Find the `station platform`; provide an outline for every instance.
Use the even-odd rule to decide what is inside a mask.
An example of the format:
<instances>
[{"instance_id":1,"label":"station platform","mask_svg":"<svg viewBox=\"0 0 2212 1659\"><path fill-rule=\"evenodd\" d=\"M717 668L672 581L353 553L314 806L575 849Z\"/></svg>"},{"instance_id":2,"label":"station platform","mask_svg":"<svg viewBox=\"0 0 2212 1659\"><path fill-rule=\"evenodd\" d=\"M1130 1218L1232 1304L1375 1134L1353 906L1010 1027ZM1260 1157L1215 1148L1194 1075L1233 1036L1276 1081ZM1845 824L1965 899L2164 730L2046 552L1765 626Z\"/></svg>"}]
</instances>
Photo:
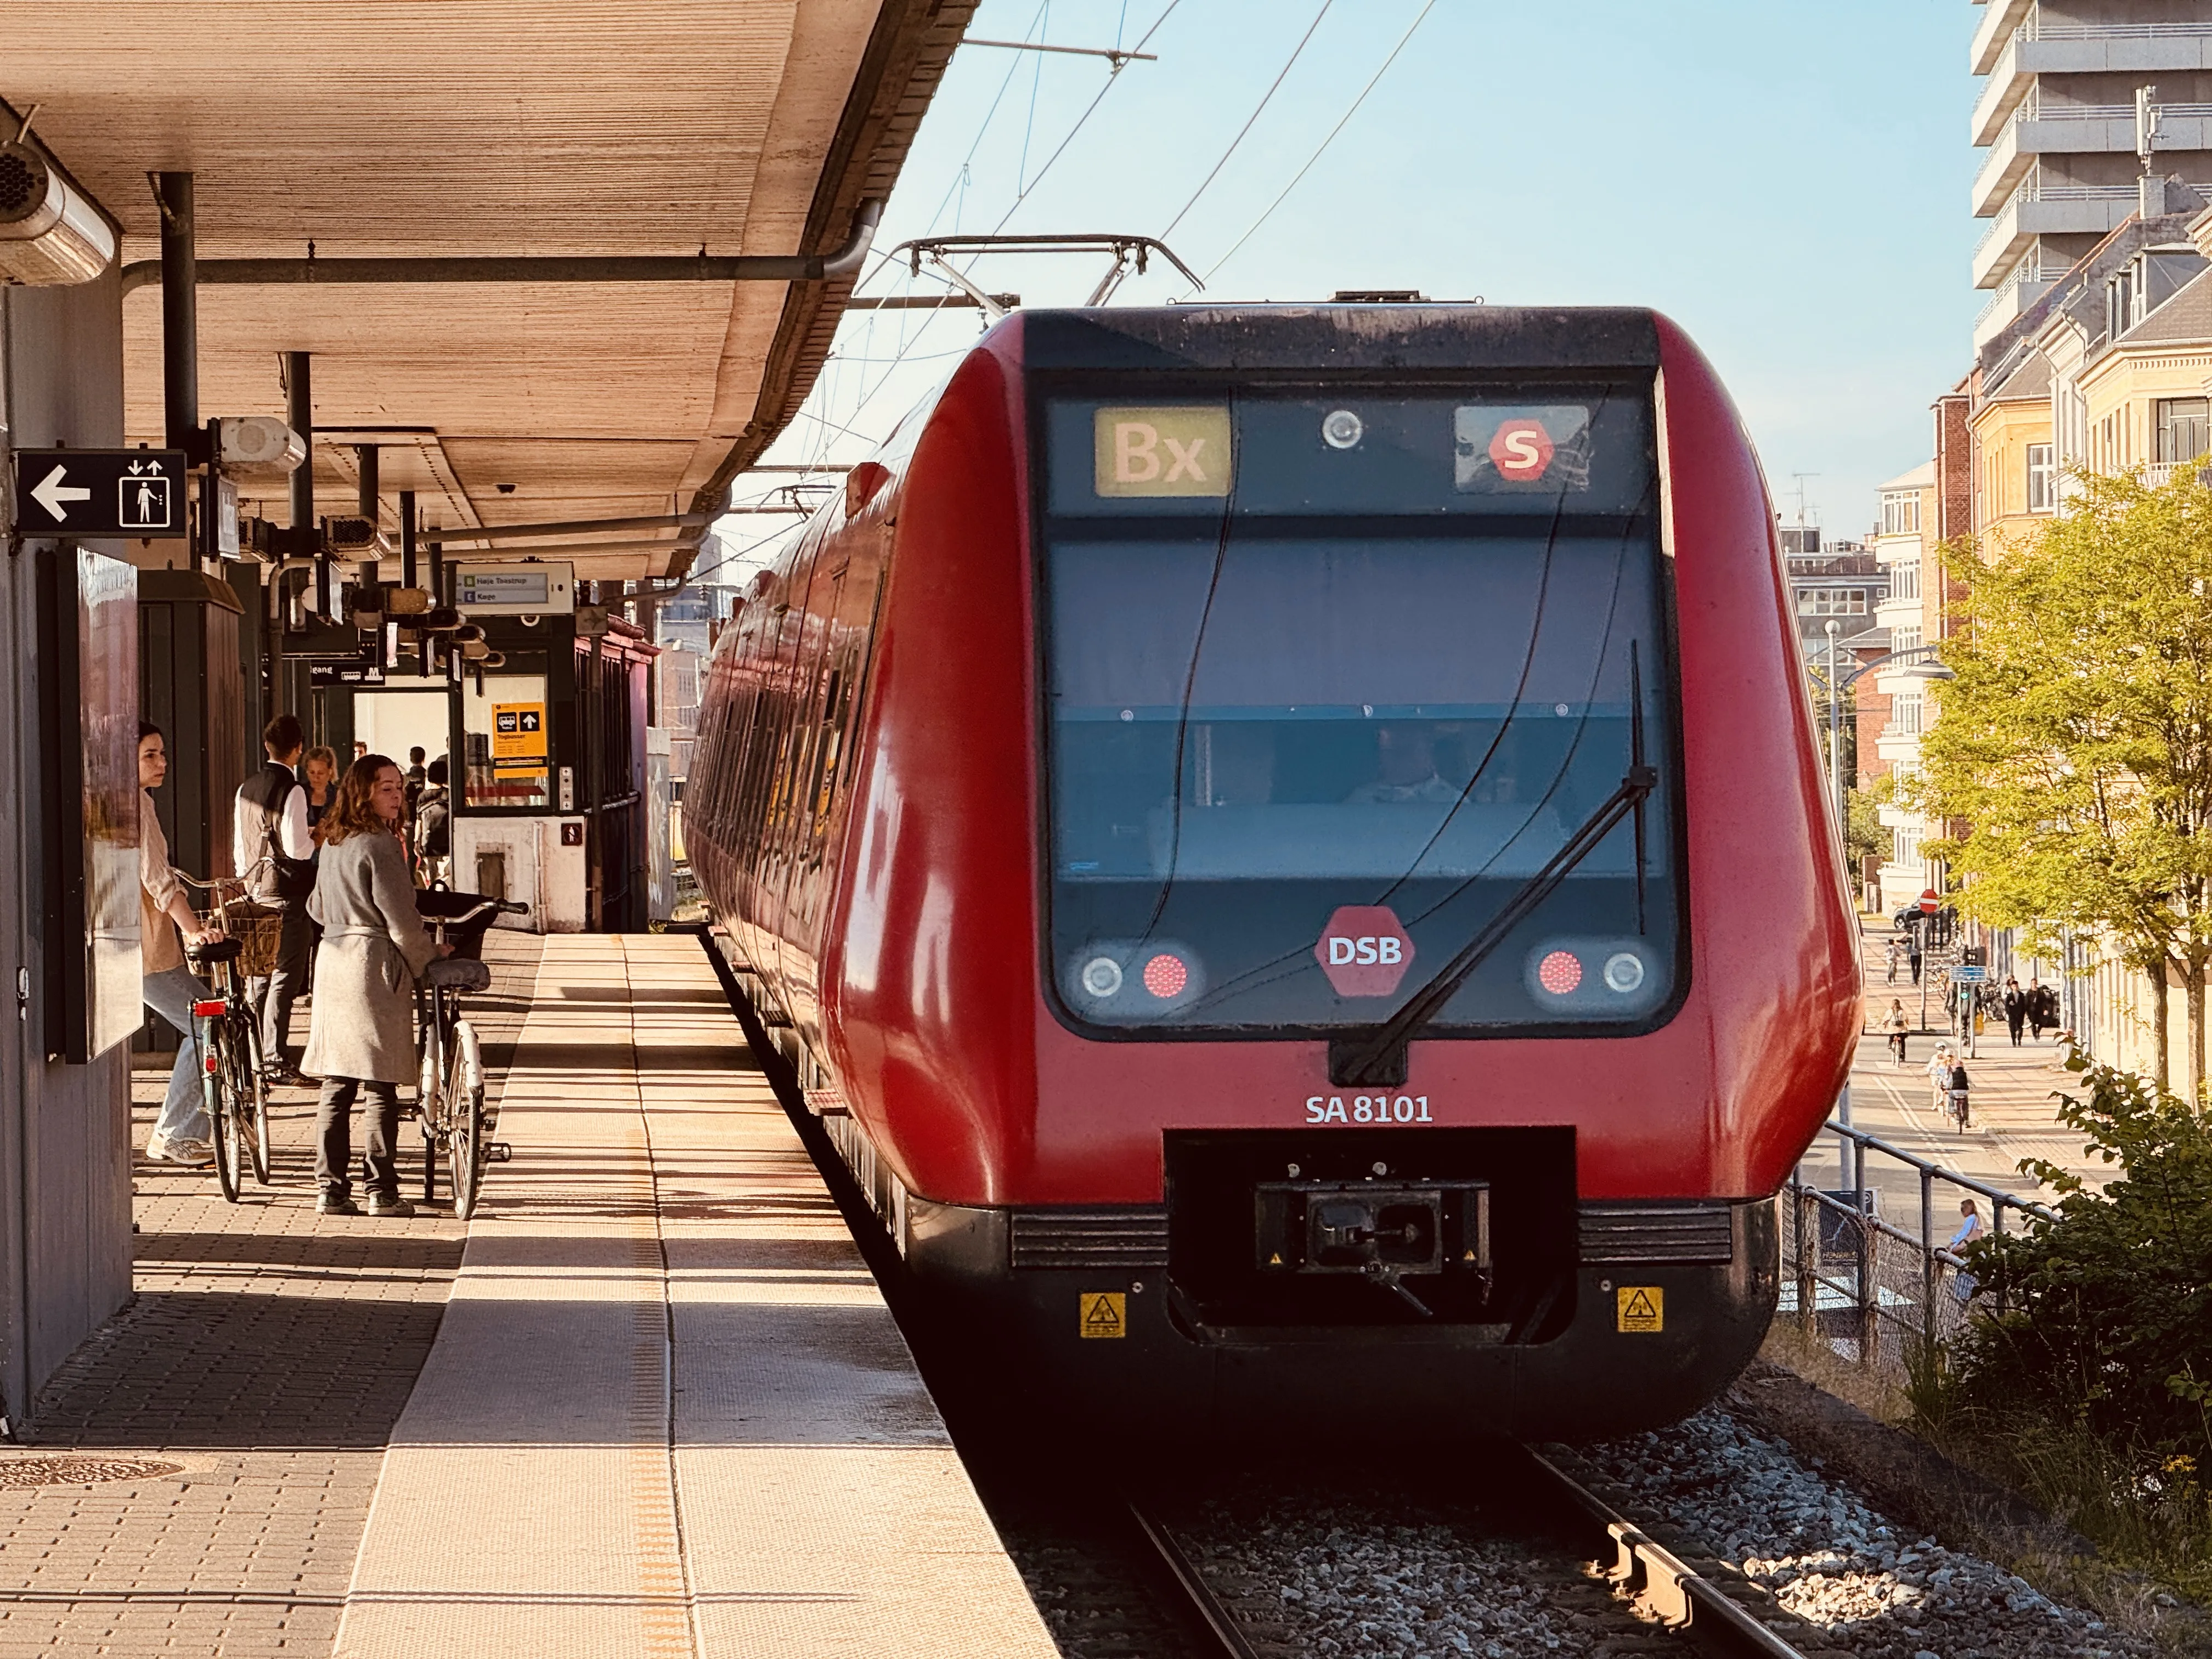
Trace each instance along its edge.
<instances>
[{"instance_id":1,"label":"station platform","mask_svg":"<svg viewBox=\"0 0 2212 1659\"><path fill-rule=\"evenodd\" d=\"M0 1453L0 1652L329 1653L351 1659L443 1659L443 1656L1037 1655L1057 1651L983 1510L867 1267L745 1042L698 939L685 936L494 936L495 987L482 1006L510 1162L492 1166L473 1222L428 1210L404 1221L313 1216L307 1096L287 1097L276 1182L225 1206L210 1175L140 1166L140 1297L70 1361L41 1399L34 1445ZM110 1465L103 1480L15 1485L11 1467L76 1458ZM160 1079L143 1074L135 1091L142 1142ZM403 1125L403 1170L419 1180L419 1141Z\"/></svg>"}]
</instances>

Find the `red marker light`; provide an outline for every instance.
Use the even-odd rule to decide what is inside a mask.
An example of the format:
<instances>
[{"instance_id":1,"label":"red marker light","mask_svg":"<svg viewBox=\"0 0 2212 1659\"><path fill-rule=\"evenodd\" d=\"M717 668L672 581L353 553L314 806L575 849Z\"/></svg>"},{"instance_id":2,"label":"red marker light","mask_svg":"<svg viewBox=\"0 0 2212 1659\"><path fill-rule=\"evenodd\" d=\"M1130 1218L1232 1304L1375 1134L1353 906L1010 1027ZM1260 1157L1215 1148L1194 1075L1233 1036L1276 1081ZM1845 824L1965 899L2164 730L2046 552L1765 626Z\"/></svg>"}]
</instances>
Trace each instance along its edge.
<instances>
[{"instance_id":1,"label":"red marker light","mask_svg":"<svg viewBox=\"0 0 2212 1659\"><path fill-rule=\"evenodd\" d=\"M1156 998L1165 1000L1179 994L1187 986L1189 975L1186 963L1172 954L1163 951L1148 960L1142 971L1142 981L1146 990Z\"/></svg>"},{"instance_id":2,"label":"red marker light","mask_svg":"<svg viewBox=\"0 0 2212 1659\"><path fill-rule=\"evenodd\" d=\"M1543 958L1538 967L1537 976L1539 982L1546 991L1556 995L1567 995L1577 988L1583 976L1583 966L1579 959L1571 952L1564 950L1554 950Z\"/></svg>"}]
</instances>

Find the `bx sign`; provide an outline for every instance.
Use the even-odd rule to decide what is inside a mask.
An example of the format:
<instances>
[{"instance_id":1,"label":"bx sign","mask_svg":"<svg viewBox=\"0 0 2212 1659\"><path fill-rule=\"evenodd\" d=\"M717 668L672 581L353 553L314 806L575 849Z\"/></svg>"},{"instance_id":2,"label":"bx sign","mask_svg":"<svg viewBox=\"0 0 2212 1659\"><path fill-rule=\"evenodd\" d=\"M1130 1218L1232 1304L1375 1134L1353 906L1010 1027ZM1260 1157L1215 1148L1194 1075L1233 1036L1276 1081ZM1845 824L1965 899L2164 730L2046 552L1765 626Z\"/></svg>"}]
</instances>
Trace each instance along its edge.
<instances>
[{"instance_id":1,"label":"bx sign","mask_svg":"<svg viewBox=\"0 0 2212 1659\"><path fill-rule=\"evenodd\" d=\"M1101 497L1223 497L1228 494L1233 462L1231 413L1226 406L1188 405L1163 407L1101 407L1094 415L1094 488Z\"/></svg>"}]
</instances>

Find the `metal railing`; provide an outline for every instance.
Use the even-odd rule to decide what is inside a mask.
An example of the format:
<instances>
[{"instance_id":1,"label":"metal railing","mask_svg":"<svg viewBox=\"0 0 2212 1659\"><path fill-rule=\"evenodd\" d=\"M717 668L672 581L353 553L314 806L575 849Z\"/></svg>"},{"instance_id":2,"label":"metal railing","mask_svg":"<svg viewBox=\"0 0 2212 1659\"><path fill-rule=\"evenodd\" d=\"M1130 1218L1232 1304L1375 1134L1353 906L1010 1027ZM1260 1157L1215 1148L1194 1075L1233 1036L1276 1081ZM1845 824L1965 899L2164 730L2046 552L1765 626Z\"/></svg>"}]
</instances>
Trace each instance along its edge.
<instances>
[{"instance_id":1,"label":"metal railing","mask_svg":"<svg viewBox=\"0 0 2212 1659\"><path fill-rule=\"evenodd\" d=\"M1991 1231L2002 1237L2008 1231L2008 1217L2021 1229L2057 1219L2053 1209L1924 1159L1832 1119L1822 1131L1837 1138L1841 1177L1837 1189L1822 1189L1795 1170L1782 1195L1782 1316L1796 1318L1808 1334L1825 1339L1861 1364L1900 1372L1915 1347L1942 1347L1954 1340L1980 1288L1936 1226L1938 1188L1953 1204L1962 1194L1989 1200ZM1867 1183L1866 1159L1872 1153L1911 1170L1918 1187L1917 1228L1900 1225L1879 1213L1879 1188Z\"/></svg>"},{"instance_id":2,"label":"metal railing","mask_svg":"<svg viewBox=\"0 0 2212 1659\"><path fill-rule=\"evenodd\" d=\"M2212 23L2195 21L2137 23L2045 23L2041 21L2039 8L2014 31L2015 40L2092 40L2131 39L2199 39L2212 36Z\"/></svg>"}]
</instances>

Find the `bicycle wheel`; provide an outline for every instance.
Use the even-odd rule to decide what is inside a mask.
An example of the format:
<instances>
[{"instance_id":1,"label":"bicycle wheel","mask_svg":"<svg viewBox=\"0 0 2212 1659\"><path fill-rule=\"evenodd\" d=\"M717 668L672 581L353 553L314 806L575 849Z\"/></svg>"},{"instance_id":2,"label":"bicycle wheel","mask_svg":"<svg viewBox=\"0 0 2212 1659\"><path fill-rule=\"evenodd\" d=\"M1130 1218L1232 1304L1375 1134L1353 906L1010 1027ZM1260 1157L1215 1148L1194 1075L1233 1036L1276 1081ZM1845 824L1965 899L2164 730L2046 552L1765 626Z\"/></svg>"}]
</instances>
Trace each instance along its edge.
<instances>
[{"instance_id":1,"label":"bicycle wheel","mask_svg":"<svg viewBox=\"0 0 2212 1659\"><path fill-rule=\"evenodd\" d=\"M221 1024L210 1024L204 1054L204 1088L210 1119L210 1132L220 1191L226 1200L234 1204L240 1200L240 1147L232 1097L230 1046Z\"/></svg>"},{"instance_id":2,"label":"bicycle wheel","mask_svg":"<svg viewBox=\"0 0 2212 1659\"><path fill-rule=\"evenodd\" d=\"M441 1137L441 1122L447 1109L435 1057L429 1046L431 1036L425 1034L422 1063L418 1073L417 1121L422 1140L422 1199L425 1204L434 1201Z\"/></svg>"},{"instance_id":3,"label":"bicycle wheel","mask_svg":"<svg viewBox=\"0 0 2212 1659\"><path fill-rule=\"evenodd\" d=\"M243 1035L241 1071L244 1085L240 1097L249 1111L251 1121L246 1138L256 1182L266 1186L271 1180L271 1136L268 1083L264 1073L258 1029L249 1007L241 1025Z\"/></svg>"},{"instance_id":4,"label":"bicycle wheel","mask_svg":"<svg viewBox=\"0 0 2212 1659\"><path fill-rule=\"evenodd\" d=\"M471 1216L477 1202L482 1176L483 1157L482 1095L468 1085L459 1042L455 1042L453 1060L448 1073L447 1100L450 1103L452 1121L448 1138L450 1173L457 1218L465 1220Z\"/></svg>"},{"instance_id":5,"label":"bicycle wheel","mask_svg":"<svg viewBox=\"0 0 2212 1659\"><path fill-rule=\"evenodd\" d=\"M472 1214L480 1192L489 1130L484 1109L483 1076L479 1043L472 1026L464 1019L454 1024L447 1096L452 1119L450 1161L457 1215L465 1220Z\"/></svg>"}]
</instances>

